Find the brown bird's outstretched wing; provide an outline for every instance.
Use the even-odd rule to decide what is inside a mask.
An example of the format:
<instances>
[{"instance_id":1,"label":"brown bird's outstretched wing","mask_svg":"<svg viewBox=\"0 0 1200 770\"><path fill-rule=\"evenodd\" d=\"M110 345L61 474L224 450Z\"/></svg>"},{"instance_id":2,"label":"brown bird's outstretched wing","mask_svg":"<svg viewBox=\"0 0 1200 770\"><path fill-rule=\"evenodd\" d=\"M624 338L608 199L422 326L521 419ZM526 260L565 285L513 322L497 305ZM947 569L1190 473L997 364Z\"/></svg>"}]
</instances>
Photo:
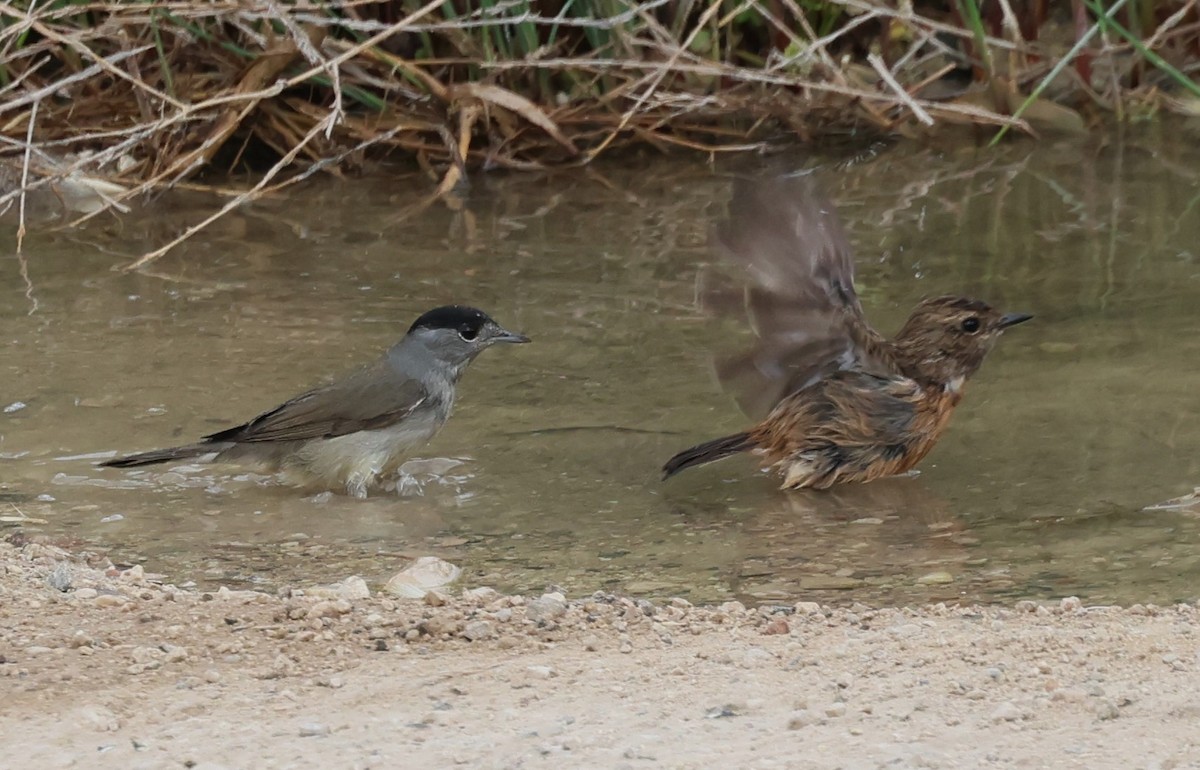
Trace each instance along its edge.
<instances>
[{"instance_id":1,"label":"brown bird's outstretched wing","mask_svg":"<svg viewBox=\"0 0 1200 770\"><path fill-rule=\"evenodd\" d=\"M241 425L205 436L207 442L265 442L331 438L359 431L385 428L403 419L430 397L419 381L401 378L389 368L384 358L334 384L314 389L289 400Z\"/></svg>"},{"instance_id":2,"label":"brown bird's outstretched wing","mask_svg":"<svg viewBox=\"0 0 1200 770\"><path fill-rule=\"evenodd\" d=\"M833 204L822 192L811 172L752 179L735 178L727 219L714 228L709 246L734 273L735 287L710 285L699 292L702 305L716 313L746 313L757 338L749 351L717 360L717 377L750 416L759 419L785 397L842 368L876 368L885 364L876 360L884 353L877 334L867 325L854 285L853 251Z\"/></svg>"}]
</instances>

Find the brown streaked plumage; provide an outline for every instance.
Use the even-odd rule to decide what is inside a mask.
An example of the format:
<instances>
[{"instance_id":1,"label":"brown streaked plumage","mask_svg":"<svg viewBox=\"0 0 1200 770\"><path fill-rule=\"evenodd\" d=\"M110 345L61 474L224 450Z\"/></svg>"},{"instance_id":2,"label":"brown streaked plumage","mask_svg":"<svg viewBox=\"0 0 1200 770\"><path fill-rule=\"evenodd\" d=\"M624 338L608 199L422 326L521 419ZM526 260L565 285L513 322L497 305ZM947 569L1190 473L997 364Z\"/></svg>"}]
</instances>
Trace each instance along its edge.
<instances>
[{"instance_id":1,"label":"brown streaked plumage","mask_svg":"<svg viewBox=\"0 0 1200 770\"><path fill-rule=\"evenodd\" d=\"M867 323L853 286L853 261L848 243L831 204L820 195L810 177L791 176L752 185L736 182L729 220L716 230L714 243L719 253L744 269L752 285L742 294L759 339L753 351L717 364L721 381L751 392L743 406L769 409L767 416L750 430L704 443L678 453L664 465L664 479L685 468L748 451L760 456L764 465L783 475L783 487L824 489L839 483L864 482L908 471L921 461L941 436L969 378L974 374L1003 331L1032 317L1026 314L1004 314L982 301L950 295L922 301L896 336L888 341ZM709 291L708 304L718 306L729 296Z\"/></svg>"}]
</instances>

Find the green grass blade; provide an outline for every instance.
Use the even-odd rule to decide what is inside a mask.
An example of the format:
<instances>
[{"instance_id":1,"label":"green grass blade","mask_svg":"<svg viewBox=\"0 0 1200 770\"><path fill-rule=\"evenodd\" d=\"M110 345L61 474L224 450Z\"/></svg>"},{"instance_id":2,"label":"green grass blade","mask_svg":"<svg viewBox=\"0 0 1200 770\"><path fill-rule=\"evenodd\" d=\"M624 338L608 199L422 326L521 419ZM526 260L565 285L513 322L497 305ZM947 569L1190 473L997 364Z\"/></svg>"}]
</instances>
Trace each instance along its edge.
<instances>
[{"instance_id":1,"label":"green grass blade","mask_svg":"<svg viewBox=\"0 0 1200 770\"><path fill-rule=\"evenodd\" d=\"M980 63L988 78L992 78L993 70L990 52L986 42L986 31L980 11L978 0L955 0L960 12L972 32Z\"/></svg>"},{"instance_id":2,"label":"green grass blade","mask_svg":"<svg viewBox=\"0 0 1200 770\"><path fill-rule=\"evenodd\" d=\"M1097 0L1084 0L1085 5L1097 15L1099 23L1121 35L1151 65L1165 73L1180 86L1195 95L1200 96L1200 85L1166 61L1156 53L1145 46L1140 39L1113 18L1114 10L1105 11Z\"/></svg>"},{"instance_id":3,"label":"green grass blade","mask_svg":"<svg viewBox=\"0 0 1200 770\"><path fill-rule=\"evenodd\" d=\"M1022 103L1013 114L1013 118L1019 118L1028 107L1036 101L1054 79L1069 65L1088 43L1101 30L1100 22L1096 22L1086 33L1079 37L1074 46L1062 57ZM1000 128L988 144L989 149L994 147L1008 132L1011 126L1005 125ZM1118 0L1106 14L1114 14L1124 6L1128 0Z\"/></svg>"}]
</instances>

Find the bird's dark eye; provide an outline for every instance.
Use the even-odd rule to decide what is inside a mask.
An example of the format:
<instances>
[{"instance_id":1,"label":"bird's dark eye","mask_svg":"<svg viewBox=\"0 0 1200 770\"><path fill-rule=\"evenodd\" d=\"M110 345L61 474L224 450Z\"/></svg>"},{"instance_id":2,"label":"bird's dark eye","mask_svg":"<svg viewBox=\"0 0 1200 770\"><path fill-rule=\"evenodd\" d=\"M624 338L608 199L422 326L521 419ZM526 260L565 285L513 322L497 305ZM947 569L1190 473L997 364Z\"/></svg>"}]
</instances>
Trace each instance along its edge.
<instances>
[{"instance_id":1,"label":"bird's dark eye","mask_svg":"<svg viewBox=\"0 0 1200 770\"><path fill-rule=\"evenodd\" d=\"M962 330L967 333L972 334L980 330L980 319L974 316L972 316L963 320L961 324Z\"/></svg>"},{"instance_id":2,"label":"bird's dark eye","mask_svg":"<svg viewBox=\"0 0 1200 770\"><path fill-rule=\"evenodd\" d=\"M477 338L479 332L479 328L470 324L463 324L459 326L458 332L460 337L465 341L472 341Z\"/></svg>"}]
</instances>

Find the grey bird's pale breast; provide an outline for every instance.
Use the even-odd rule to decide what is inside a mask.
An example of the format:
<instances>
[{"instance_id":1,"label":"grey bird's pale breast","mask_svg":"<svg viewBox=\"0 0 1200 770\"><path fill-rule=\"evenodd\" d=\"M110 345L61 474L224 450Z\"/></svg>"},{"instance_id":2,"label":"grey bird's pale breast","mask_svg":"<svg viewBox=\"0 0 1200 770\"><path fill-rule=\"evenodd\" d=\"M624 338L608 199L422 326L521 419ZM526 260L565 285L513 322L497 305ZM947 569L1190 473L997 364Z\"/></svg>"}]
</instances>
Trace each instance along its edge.
<instances>
[{"instance_id":1,"label":"grey bird's pale breast","mask_svg":"<svg viewBox=\"0 0 1200 770\"><path fill-rule=\"evenodd\" d=\"M342 483L349 494L361 498L366 497L367 487L378 478L395 473L409 451L424 444L436 434L448 418L451 404L448 400L441 408L419 409L402 422L392 426L375 430L366 430L332 438L308 441L291 456L287 466L300 468L307 476L330 485Z\"/></svg>"}]
</instances>

